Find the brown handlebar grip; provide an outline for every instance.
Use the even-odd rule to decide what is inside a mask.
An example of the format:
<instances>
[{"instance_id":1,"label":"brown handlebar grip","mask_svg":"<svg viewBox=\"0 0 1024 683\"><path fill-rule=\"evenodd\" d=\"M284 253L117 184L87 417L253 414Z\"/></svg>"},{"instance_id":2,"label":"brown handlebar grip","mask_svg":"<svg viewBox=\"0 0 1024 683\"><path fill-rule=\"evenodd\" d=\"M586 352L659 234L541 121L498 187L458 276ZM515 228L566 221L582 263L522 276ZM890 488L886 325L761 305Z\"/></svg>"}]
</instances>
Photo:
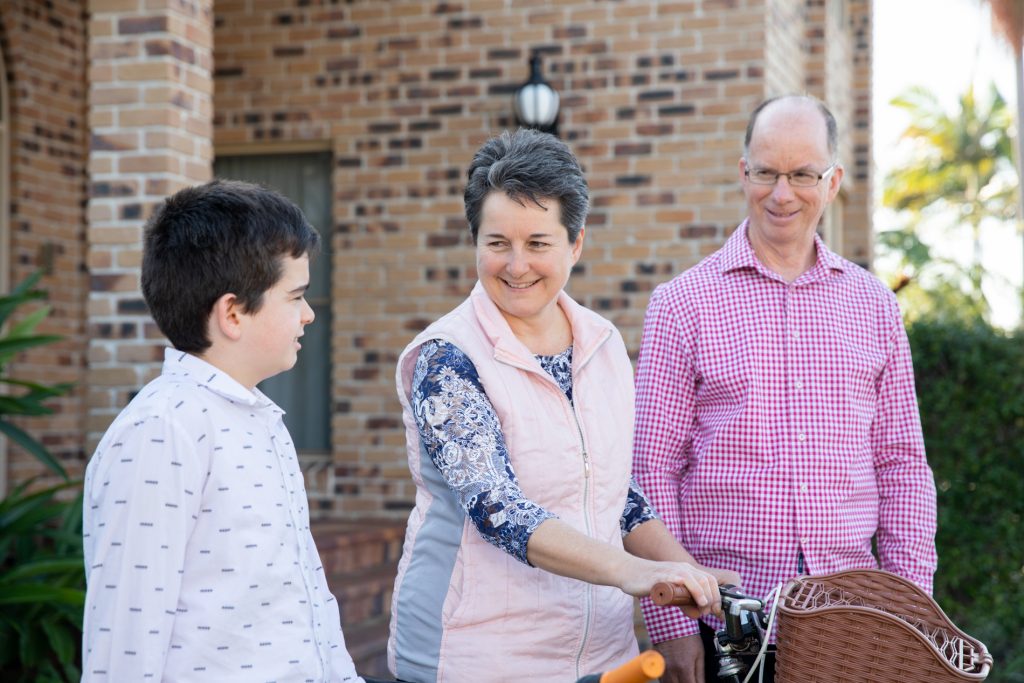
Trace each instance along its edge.
<instances>
[{"instance_id":1,"label":"brown handlebar grip","mask_svg":"<svg viewBox=\"0 0 1024 683\"><path fill-rule=\"evenodd\" d=\"M685 588L666 582L661 582L654 585L649 596L656 606L668 606L672 605L677 606L690 605L694 604L692 596Z\"/></svg>"},{"instance_id":2,"label":"brown handlebar grip","mask_svg":"<svg viewBox=\"0 0 1024 683\"><path fill-rule=\"evenodd\" d=\"M600 679L600 683L646 683L651 680L659 677L664 673L665 667L664 659L661 654L653 650L649 650L642 653L628 662L613 670L605 672Z\"/></svg>"}]
</instances>

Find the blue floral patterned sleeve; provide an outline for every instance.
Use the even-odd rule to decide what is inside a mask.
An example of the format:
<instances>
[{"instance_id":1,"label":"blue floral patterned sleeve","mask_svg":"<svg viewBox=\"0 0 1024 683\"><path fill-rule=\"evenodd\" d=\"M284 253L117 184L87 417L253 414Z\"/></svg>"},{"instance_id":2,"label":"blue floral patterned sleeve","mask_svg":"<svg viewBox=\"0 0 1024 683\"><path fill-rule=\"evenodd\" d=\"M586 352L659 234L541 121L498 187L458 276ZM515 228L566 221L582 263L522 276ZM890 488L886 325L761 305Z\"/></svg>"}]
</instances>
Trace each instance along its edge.
<instances>
[{"instance_id":1,"label":"blue floral patterned sleeve","mask_svg":"<svg viewBox=\"0 0 1024 683\"><path fill-rule=\"evenodd\" d=\"M541 522L555 516L523 495L511 464L498 417L484 391L472 361L456 346L440 340L432 340L421 347L413 377L411 403L420 434L429 456L482 536L489 542L527 564L527 542ZM620 525L623 537L641 524L656 517L636 482L631 480ZM537 357L541 365L556 381L572 403L572 352L570 348L560 354Z\"/></svg>"},{"instance_id":2,"label":"blue floral patterned sleeve","mask_svg":"<svg viewBox=\"0 0 1024 683\"><path fill-rule=\"evenodd\" d=\"M498 418L481 385L475 366L459 348L446 342L435 340L421 346L413 378L411 404L421 437L432 461L455 494L472 522L487 541L528 565L527 544L530 536L542 522L556 516L523 496L510 461Z\"/></svg>"},{"instance_id":3,"label":"blue floral patterned sleeve","mask_svg":"<svg viewBox=\"0 0 1024 683\"><path fill-rule=\"evenodd\" d=\"M622 536L625 537L637 527L645 522L658 518L635 479L631 475L626 504L620 522Z\"/></svg>"}]
</instances>

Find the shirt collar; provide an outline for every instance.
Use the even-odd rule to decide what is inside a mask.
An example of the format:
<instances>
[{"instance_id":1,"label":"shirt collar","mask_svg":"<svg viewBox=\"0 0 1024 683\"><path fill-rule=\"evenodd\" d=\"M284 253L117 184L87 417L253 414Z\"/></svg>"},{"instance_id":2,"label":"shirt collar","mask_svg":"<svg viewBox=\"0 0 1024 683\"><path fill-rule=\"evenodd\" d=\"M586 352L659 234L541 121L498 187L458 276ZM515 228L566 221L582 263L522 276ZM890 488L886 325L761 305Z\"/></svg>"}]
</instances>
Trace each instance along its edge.
<instances>
[{"instance_id":1,"label":"shirt collar","mask_svg":"<svg viewBox=\"0 0 1024 683\"><path fill-rule=\"evenodd\" d=\"M779 277L761 263L754 252L747 236L749 219L745 219L728 239L721 251L720 270L722 274L741 269L753 269L770 277ZM815 281L824 278L833 271L844 271L845 269L841 258L829 249L817 233L815 233L814 240L817 257L815 265L796 280Z\"/></svg>"},{"instance_id":2,"label":"shirt collar","mask_svg":"<svg viewBox=\"0 0 1024 683\"><path fill-rule=\"evenodd\" d=\"M582 367L596 351L611 335L614 328L610 322L593 314L570 297L565 291L561 290L558 295L558 304L566 315L572 328L574 352L574 362L577 367ZM470 296L477 318L497 351L501 349L527 363L534 356L512 331L497 305L492 301L479 280L475 285Z\"/></svg>"},{"instance_id":3,"label":"shirt collar","mask_svg":"<svg viewBox=\"0 0 1024 683\"><path fill-rule=\"evenodd\" d=\"M167 347L162 370L162 374L185 377L216 394L232 402L260 409L266 408L278 413L284 414L283 410L258 389L249 390L225 372L202 359L190 353Z\"/></svg>"}]
</instances>

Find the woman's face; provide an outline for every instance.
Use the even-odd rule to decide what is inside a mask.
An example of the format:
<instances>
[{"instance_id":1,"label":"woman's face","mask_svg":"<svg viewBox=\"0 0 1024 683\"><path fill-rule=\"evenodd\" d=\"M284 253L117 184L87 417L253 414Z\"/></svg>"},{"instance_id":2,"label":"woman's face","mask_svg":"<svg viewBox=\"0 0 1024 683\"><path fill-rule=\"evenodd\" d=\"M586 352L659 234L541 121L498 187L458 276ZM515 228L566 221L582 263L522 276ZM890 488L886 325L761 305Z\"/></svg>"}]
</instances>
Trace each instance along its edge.
<instances>
[{"instance_id":1,"label":"woman's face","mask_svg":"<svg viewBox=\"0 0 1024 683\"><path fill-rule=\"evenodd\" d=\"M581 253L584 235L582 229L574 243L569 243L567 230L560 222L560 206L556 199L540 199L542 207L529 200L521 204L509 198L504 192L494 191L485 198L482 209L476 248L478 275L485 290L516 332L518 324L544 324L552 314L558 313L556 301Z\"/></svg>"}]
</instances>

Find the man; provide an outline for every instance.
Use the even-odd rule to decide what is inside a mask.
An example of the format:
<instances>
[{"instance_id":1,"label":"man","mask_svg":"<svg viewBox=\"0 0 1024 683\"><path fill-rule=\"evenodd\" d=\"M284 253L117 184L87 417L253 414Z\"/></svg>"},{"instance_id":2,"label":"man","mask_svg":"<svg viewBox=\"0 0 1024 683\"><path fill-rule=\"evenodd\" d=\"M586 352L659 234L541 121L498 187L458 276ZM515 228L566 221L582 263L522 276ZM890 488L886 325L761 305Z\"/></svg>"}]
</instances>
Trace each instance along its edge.
<instances>
[{"instance_id":1,"label":"man","mask_svg":"<svg viewBox=\"0 0 1024 683\"><path fill-rule=\"evenodd\" d=\"M672 532L701 564L738 571L747 594L763 598L779 583L798 574L820 574L857 567L880 567L908 578L930 593L935 565L935 490L923 445L908 342L894 295L869 273L831 252L815 232L825 208L837 195L844 171L836 156L837 138L835 119L823 104L811 97L785 96L763 102L751 115L739 170L749 214L719 252L654 291L647 312L638 366L634 472L639 484ZM687 619L678 610L657 608L648 603L643 608L650 636L669 661L668 682L716 680L709 626ZM877 541L878 559L872 554L872 538Z\"/></svg>"}]
</instances>

